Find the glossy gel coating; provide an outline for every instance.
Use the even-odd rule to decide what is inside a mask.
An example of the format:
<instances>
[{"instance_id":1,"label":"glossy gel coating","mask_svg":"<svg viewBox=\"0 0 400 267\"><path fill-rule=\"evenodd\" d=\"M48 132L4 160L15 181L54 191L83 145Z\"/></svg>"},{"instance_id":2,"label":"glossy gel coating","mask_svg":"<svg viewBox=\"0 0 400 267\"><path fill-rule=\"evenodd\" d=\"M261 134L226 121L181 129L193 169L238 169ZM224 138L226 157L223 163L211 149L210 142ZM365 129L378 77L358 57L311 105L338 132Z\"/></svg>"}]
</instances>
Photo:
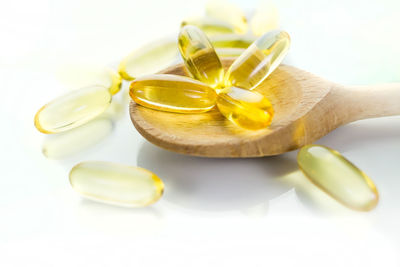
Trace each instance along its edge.
<instances>
[{"instance_id":1,"label":"glossy gel coating","mask_svg":"<svg viewBox=\"0 0 400 267\"><path fill-rule=\"evenodd\" d=\"M130 87L130 96L135 102L143 106L157 110L181 113L200 113L208 111L215 106L216 98L217 96L215 90L205 84L193 79L184 76L165 74L155 74L153 75L143 76L133 81Z\"/></svg>"},{"instance_id":2,"label":"glossy gel coating","mask_svg":"<svg viewBox=\"0 0 400 267\"><path fill-rule=\"evenodd\" d=\"M260 6L256 9L254 14L250 22L250 26L252 31L254 35L259 36L264 34L269 31L278 29L279 25L279 13L277 8L272 2L266 1L268 2L261 2Z\"/></svg>"},{"instance_id":3,"label":"glossy gel coating","mask_svg":"<svg viewBox=\"0 0 400 267\"><path fill-rule=\"evenodd\" d=\"M350 208L362 211L367 211L373 209L377 204L379 199L377 190L373 182L368 176L349 161L338 152L327 147L316 145L308 145L301 148L297 157L298 165L303 172L314 184L337 200Z\"/></svg>"},{"instance_id":4,"label":"glossy gel coating","mask_svg":"<svg viewBox=\"0 0 400 267\"><path fill-rule=\"evenodd\" d=\"M125 58L121 62L119 66L119 73L123 79L128 80L132 80L140 76L145 75L152 74L164 69L172 64L179 59L179 53L175 38L166 38L164 39L157 40L138 49L134 51Z\"/></svg>"},{"instance_id":5,"label":"glossy gel coating","mask_svg":"<svg viewBox=\"0 0 400 267\"><path fill-rule=\"evenodd\" d=\"M249 46L244 53L235 60L230 67L226 75L226 84L235 86L251 90L253 89L270 75L279 65L287 54L290 44L290 37L286 32L277 30L266 33Z\"/></svg>"},{"instance_id":6,"label":"glossy gel coating","mask_svg":"<svg viewBox=\"0 0 400 267\"><path fill-rule=\"evenodd\" d=\"M257 130L265 128L270 125L274 112L273 108L268 99L259 93L235 87L231 87L227 93L219 93L217 100L217 106L221 113L228 119L240 127L251 130Z\"/></svg>"},{"instance_id":7,"label":"glossy gel coating","mask_svg":"<svg viewBox=\"0 0 400 267\"><path fill-rule=\"evenodd\" d=\"M181 23L181 27L183 27L187 25L192 25L197 27L201 29L207 36L211 36L217 34L223 34L234 33L235 31L234 27L230 24L212 17L193 17L185 20Z\"/></svg>"},{"instance_id":8,"label":"glossy gel coating","mask_svg":"<svg viewBox=\"0 0 400 267\"><path fill-rule=\"evenodd\" d=\"M198 28L194 26L188 25L181 29L178 41L181 54L186 66L193 78L205 83L214 88L219 87L220 83L222 83L224 78L224 70L220 61L212 45L205 34Z\"/></svg>"},{"instance_id":9,"label":"glossy gel coating","mask_svg":"<svg viewBox=\"0 0 400 267\"><path fill-rule=\"evenodd\" d=\"M108 89L102 86L91 86L72 91L67 94L57 98L44 106L37 112L34 119L34 123L37 129L46 134L63 132L77 127L91 120L104 112L111 103L112 97Z\"/></svg>"},{"instance_id":10,"label":"glossy gel coating","mask_svg":"<svg viewBox=\"0 0 400 267\"><path fill-rule=\"evenodd\" d=\"M137 167L127 166L109 162L90 161L80 163L74 166L70 172L69 179L73 189L85 197L97 201L117 205L131 207L139 207L151 204L159 200L163 193L164 186L162 181L153 173L147 170Z\"/></svg>"},{"instance_id":11,"label":"glossy gel coating","mask_svg":"<svg viewBox=\"0 0 400 267\"><path fill-rule=\"evenodd\" d=\"M216 52L219 57L237 57L241 55L245 50L246 49L238 48L215 48Z\"/></svg>"},{"instance_id":12,"label":"glossy gel coating","mask_svg":"<svg viewBox=\"0 0 400 267\"><path fill-rule=\"evenodd\" d=\"M230 24L234 27L236 32L241 33L245 33L248 27L246 18L243 12L240 8L226 0L210 0L206 6L206 13L208 16L216 18Z\"/></svg>"},{"instance_id":13,"label":"glossy gel coating","mask_svg":"<svg viewBox=\"0 0 400 267\"><path fill-rule=\"evenodd\" d=\"M210 41L215 48L243 48L245 49L249 47L256 39L256 37L252 35L248 34L225 34L221 35L215 35L210 37Z\"/></svg>"}]
</instances>

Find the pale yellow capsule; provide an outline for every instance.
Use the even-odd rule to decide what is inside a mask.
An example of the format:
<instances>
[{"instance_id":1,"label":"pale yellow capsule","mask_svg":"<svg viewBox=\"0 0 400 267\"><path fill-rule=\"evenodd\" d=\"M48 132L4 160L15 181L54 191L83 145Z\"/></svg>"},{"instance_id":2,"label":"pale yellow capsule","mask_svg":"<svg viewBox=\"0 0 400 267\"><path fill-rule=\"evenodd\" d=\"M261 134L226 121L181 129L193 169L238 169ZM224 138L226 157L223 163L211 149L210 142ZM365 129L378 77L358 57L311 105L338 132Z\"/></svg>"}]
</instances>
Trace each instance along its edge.
<instances>
[{"instance_id":1,"label":"pale yellow capsule","mask_svg":"<svg viewBox=\"0 0 400 267\"><path fill-rule=\"evenodd\" d=\"M372 210L377 204L379 198L377 190L373 182L368 176L349 161L338 152L327 147L316 145L308 145L301 148L297 157L297 161L300 168L307 177L318 187L343 204L353 209L364 211Z\"/></svg>"},{"instance_id":2,"label":"pale yellow capsule","mask_svg":"<svg viewBox=\"0 0 400 267\"><path fill-rule=\"evenodd\" d=\"M44 106L37 112L34 119L34 123L37 129L42 132L48 134L61 132L75 128L91 120L104 112L111 103L112 97L108 89L102 86L91 86L72 91L67 94L57 98Z\"/></svg>"},{"instance_id":3,"label":"pale yellow capsule","mask_svg":"<svg viewBox=\"0 0 400 267\"><path fill-rule=\"evenodd\" d=\"M223 34L234 33L235 31L234 27L230 24L215 18L209 17L191 17L193 18L188 18L184 20L181 24L181 28L187 25L191 25L195 26L199 28L206 33L207 36L211 36L217 34Z\"/></svg>"},{"instance_id":4,"label":"pale yellow capsule","mask_svg":"<svg viewBox=\"0 0 400 267\"><path fill-rule=\"evenodd\" d=\"M210 41L215 48L243 48L245 49L249 47L256 39L256 37L250 34L223 34L221 35L215 35L210 37Z\"/></svg>"},{"instance_id":5,"label":"pale yellow capsule","mask_svg":"<svg viewBox=\"0 0 400 267\"><path fill-rule=\"evenodd\" d=\"M135 102L146 107L164 111L183 113L200 113L208 111L215 106L216 99L217 95L215 90L205 84L193 79L184 76L165 74L155 74L153 75L143 76L133 81L130 87L130 96Z\"/></svg>"},{"instance_id":6,"label":"pale yellow capsule","mask_svg":"<svg viewBox=\"0 0 400 267\"><path fill-rule=\"evenodd\" d=\"M219 57L237 57L241 55L245 50L246 49L240 48L215 48L216 52Z\"/></svg>"},{"instance_id":7,"label":"pale yellow capsule","mask_svg":"<svg viewBox=\"0 0 400 267\"><path fill-rule=\"evenodd\" d=\"M214 88L220 87L224 77L224 70L219 58L207 37L199 28L191 25L187 25L181 29L178 40L180 52L186 66L193 78L203 82Z\"/></svg>"},{"instance_id":8,"label":"pale yellow capsule","mask_svg":"<svg viewBox=\"0 0 400 267\"><path fill-rule=\"evenodd\" d=\"M233 62L228 71L225 78L226 78L225 84L239 87L251 90L267 78L280 64L288 52L290 44L290 36L284 31L277 30L266 33L262 36L246 49L246 51Z\"/></svg>"},{"instance_id":9,"label":"pale yellow capsule","mask_svg":"<svg viewBox=\"0 0 400 267\"><path fill-rule=\"evenodd\" d=\"M272 2L268 1L266 2L262 2L259 7L255 11L255 13L252 18L250 22L250 26L252 31L254 35L259 36L264 34L269 31L278 29L279 25L279 13L277 8Z\"/></svg>"},{"instance_id":10,"label":"pale yellow capsule","mask_svg":"<svg viewBox=\"0 0 400 267\"><path fill-rule=\"evenodd\" d=\"M265 128L270 125L274 114L273 108L268 99L259 93L235 87L231 87L227 93L219 93L217 100L217 106L220 112L228 119L240 127L251 130L257 130Z\"/></svg>"},{"instance_id":11,"label":"pale yellow capsule","mask_svg":"<svg viewBox=\"0 0 400 267\"><path fill-rule=\"evenodd\" d=\"M122 82L122 77L115 71L109 68L99 67L95 65L75 64L70 64L63 67L57 72L57 76L60 81L64 84L72 88L83 88L88 86L97 85L103 86L109 89L110 93L113 95L119 92L121 88Z\"/></svg>"},{"instance_id":12,"label":"pale yellow capsule","mask_svg":"<svg viewBox=\"0 0 400 267\"><path fill-rule=\"evenodd\" d=\"M162 180L153 173L147 170L137 167L128 166L109 162L90 161L80 163L73 167L69 175L69 179L73 189L85 197L97 201L117 205L131 207L139 207L149 205L159 200L163 193L164 187Z\"/></svg>"},{"instance_id":13,"label":"pale yellow capsule","mask_svg":"<svg viewBox=\"0 0 400 267\"><path fill-rule=\"evenodd\" d=\"M152 42L151 44L147 44L140 48L134 51L121 61L119 68L119 73L123 79L128 80L132 80L140 76L145 75L152 74L162 70L177 61L179 57L179 53L176 40L175 38L165 38Z\"/></svg>"},{"instance_id":14,"label":"pale yellow capsule","mask_svg":"<svg viewBox=\"0 0 400 267\"><path fill-rule=\"evenodd\" d=\"M213 17L226 22L234 26L235 30L239 33L245 33L248 27L246 18L242 10L238 7L230 2L226 0L209 0L206 6L206 14L211 17Z\"/></svg>"}]
</instances>

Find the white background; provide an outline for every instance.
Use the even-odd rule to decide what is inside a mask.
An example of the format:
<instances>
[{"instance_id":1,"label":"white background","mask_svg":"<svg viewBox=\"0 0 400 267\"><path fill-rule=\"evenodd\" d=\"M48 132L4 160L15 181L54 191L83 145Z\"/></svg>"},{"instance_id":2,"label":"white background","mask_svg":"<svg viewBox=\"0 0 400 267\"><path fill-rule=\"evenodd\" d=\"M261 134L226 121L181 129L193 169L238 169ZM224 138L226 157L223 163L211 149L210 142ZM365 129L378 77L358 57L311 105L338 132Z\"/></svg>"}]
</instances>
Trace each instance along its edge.
<instances>
[{"instance_id":1,"label":"white background","mask_svg":"<svg viewBox=\"0 0 400 267\"><path fill-rule=\"evenodd\" d=\"M294 152L275 157L256 159L205 159L180 155L157 148L143 139L132 126L125 107L118 119L113 119L113 131L95 146L61 160L47 159L41 152L45 137L33 127L33 115L45 102L72 89L66 78L74 69L89 65L114 65L133 49L154 39L170 34L176 34L180 21L189 15L202 13L205 2L196 0L175 1L135 0L105 1L72 0L66 1L39 0L35 1L2 1L0 12L0 88L1 92L0 115L1 128L0 137L0 266L399 266L400 226L400 117L367 120L344 126L318 141L340 151L375 180L381 198L378 207L369 213L354 212L343 207L313 187L297 170ZM287 1L278 1L282 27L292 35L292 48L286 62L341 84L369 84L400 81L400 3L396 0L344 1ZM100 204L83 199L72 190L68 181L68 173L72 166L83 160L106 160L144 167L158 174L165 181L165 195L157 204L143 209L127 209ZM257 5L257 1L235 1L249 12ZM127 106L121 95L114 100Z\"/></svg>"}]
</instances>

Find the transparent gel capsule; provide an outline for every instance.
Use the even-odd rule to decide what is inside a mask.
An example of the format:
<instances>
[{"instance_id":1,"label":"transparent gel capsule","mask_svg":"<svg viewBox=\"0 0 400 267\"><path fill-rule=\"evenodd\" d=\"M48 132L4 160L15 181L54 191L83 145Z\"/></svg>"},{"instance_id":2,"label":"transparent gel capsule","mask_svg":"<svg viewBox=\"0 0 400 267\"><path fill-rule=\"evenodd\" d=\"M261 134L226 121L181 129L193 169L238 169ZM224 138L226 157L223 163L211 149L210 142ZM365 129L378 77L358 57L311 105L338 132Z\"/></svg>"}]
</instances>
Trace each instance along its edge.
<instances>
[{"instance_id":1,"label":"transparent gel capsule","mask_svg":"<svg viewBox=\"0 0 400 267\"><path fill-rule=\"evenodd\" d=\"M237 57L241 55L245 50L246 49L240 48L215 48L216 52L219 57Z\"/></svg>"},{"instance_id":2,"label":"transparent gel capsule","mask_svg":"<svg viewBox=\"0 0 400 267\"><path fill-rule=\"evenodd\" d=\"M181 29L178 41L181 54L187 68L192 76L196 79L205 83L214 88L219 87L220 83L223 82L224 72L221 62L207 36L198 28L194 26L188 25Z\"/></svg>"},{"instance_id":3,"label":"transparent gel capsule","mask_svg":"<svg viewBox=\"0 0 400 267\"><path fill-rule=\"evenodd\" d=\"M119 68L119 73L123 79L128 80L132 80L140 76L145 75L152 74L162 70L177 61L179 57L179 53L177 45L175 38L166 38L157 40L138 49L134 51L121 61Z\"/></svg>"},{"instance_id":4,"label":"transparent gel capsule","mask_svg":"<svg viewBox=\"0 0 400 267\"><path fill-rule=\"evenodd\" d=\"M184 20L181 24L181 28L187 25L191 25L195 26L199 28L206 33L207 36L211 36L217 34L223 34L234 33L235 31L234 27L228 23L225 22L211 17L194 17L192 18L188 18Z\"/></svg>"},{"instance_id":5,"label":"transparent gel capsule","mask_svg":"<svg viewBox=\"0 0 400 267\"><path fill-rule=\"evenodd\" d=\"M252 31L254 35L259 36L260 36L269 31L278 29L279 23L279 13L277 8L272 2L266 1L268 2L262 2L259 7L255 10L255 13L252 18L250 22L250 26Z\"/></svg>"},{"instance_id":6,"label":"transparent gel capsule","mask_svg":"<svg viewBox=\"0 0 400 267\"><path fill-rule=\"evenodd\" d=\"M338 152L327 147L316 145L308 145L301 148L297 157L298 164L303 173L318 187L343 204L349 207L357 210L366 211L373 209L377 204L379 199L377 190L373 182L368 176L349 161Z\"/></svg>"},{"instance_id":7,"label":"transparent gel capsule","mask_svg":"<svg viewBox=\"0 0 400 267\"><path fill-rule=\"evenodd\" d=\"M217 100L217 106L220 112L228 119L240 127L251 130L257 130L265 128L270 125L274 112L273 108L267 98L256 92L235 87L231 87L227 93L219 93Z\"/></svg>"},{"instance_id":8,"label":"transparent gel capsule","mask_svg":"<svg viewBox=\"0 0 400 267\"><path fill-rule=\"evenodd\" d=\"M215 35L210 37L210 41L214 47L215 48L243 48L245 49L249 47L256 39L256 37L252 35L248 34L224 34L222 35Z\"/></svg>"},{"instance_id":9,"label":"transparent gel capsule","mask_svg":"<svg viewBox=\"0 0 400 267\"><path fill-rule=\"evenodd\" d=\"M35 125L38 130L44 133L50 134L51 133L58 133L75 128L91 120L104 112L111 103L112 97L108 89L102 86L91 86L75 90L55 99L41 108L36 114L34 120Z\"/></svg>"},{"instance_id":10,"label":"transparent gel capsule","mask_svg":"<svg viewBox=\"0 0 400 267\"><path fill-rule=\"evenodd\" d=\"M205 84L193 79L184 76L165 74L155 74L153 75L143 76L133 81L130 87L130 97L137 103L146 107L164 111L183 113L200 113L208 111L215 106L216 98L217 96L215 90Z\"/></svg>"},{"instance_id":11,"label":"transparent gel capsule","mask_svg":"<svg viewBox=\"0 0 400 267\"><path fill-rule=\"evenodd\" d=\"M69 179L73 189L85 197L97 201L117 205L131 207L139 207L149 205L159 200L163 193L164 186L162 180L153 173L145 169L108 162L92 161L80 163L74 166L70 172Z\"/></svg>"},{"instance_id":12,"label":"transparent gel capsule","mask_svg":"<svg viewBox=\"0 0 400 267\"><path fill-rule=\"evenodd\" d=\"M226 22L234 26L236 32L241 33L245 33L247 30L247 21L245 16L243 12L240 8L226 0L209 0L206 6L206 14L211 17L213 17Z\"/></svg>"},{"instance_id":13,"label":"transparent gel capsule","mask_svg":"<svg viewBox=\"0 0 400 267\"><path fill-rule=\"evenodd\" d=\"M249 46L243 54L236 59L230 67L226 75L226 79L225 83L251 90L253 89L270 75L279 65L287 54L290 44L290 37L286 32L277 30L266 33Z\"/></svg>"},{"instance_id":14,"label":"transparent gel capsule","mask_svg":"<svg viewBox=\"0 0 400 267\"><path fill-rule=\"evenodd\" d=\"M97 85L103 86L109 89L110 93L113 95L119 92L121 88L122 82L122 77L115 71L111 69L107 68L100 68L94 65L89 65L75 64L65 66L60 70L58 71L57 75L61 82L72 88L83 88L88 86Z\"/></svg>"}]
</instances>

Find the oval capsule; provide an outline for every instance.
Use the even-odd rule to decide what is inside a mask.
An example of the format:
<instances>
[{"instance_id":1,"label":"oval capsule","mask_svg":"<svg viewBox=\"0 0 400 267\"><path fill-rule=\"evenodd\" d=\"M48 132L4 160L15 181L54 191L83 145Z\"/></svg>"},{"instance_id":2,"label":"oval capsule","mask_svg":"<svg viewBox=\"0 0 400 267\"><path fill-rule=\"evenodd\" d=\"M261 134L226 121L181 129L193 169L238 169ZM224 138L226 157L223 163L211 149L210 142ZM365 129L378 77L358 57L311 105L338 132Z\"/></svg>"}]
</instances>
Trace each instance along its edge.
<instances>
[{"instance_id":1,"label":"oval capsule","mask_svg":"<svg viewBox=\"0 0 400 267\"><path fill-rule=\"evenodd\" d=\"M159 200L163 193L164 187L162 180L153 173L142 168L123 165L109 162L93 161L87 161L75 165L71 170L69 176L70 183L73 189L85 197L97 201L117 205L131 207L139 207L149 205Z\"/></svg>"},{"instance_id":2,"label":"oval capsule","mask_svg":"<svg viewBox=\"0 0 400 267\"><path fill-rule=\"evenodd\" d=\"M109 89L110 93L113 95L119 92L121 88L122 84L122 77L115 71L109 68L104 67L100 67L93 65L74 64L70 65L64 66L61 70L57 72L58 79L64 84L73 88L83 88L89 86L96 85L103 86Z\"/></svg>"},{"instance_id":3,"label":"oval capsule","mask_svg":"<svg viewBox=\"0 0 400 267\"><path fill-rule=\"evenodd\" d=\"M178 40L180 52L186 66L193 78L205 83L214 88L219 87L221 82L223 82L224 72L221 62L212 45L205 34L198 28L191 25L187 25L181 29Z\"/></svg>"},{"instance_id":4,"label":"oval capsule","mask_svg":"<svg viewBox=\"0 0 400 267\"><path fill-rule=\"evenodd\" d=\"M184 20L181 24L181 28L187 25L192 25L197 27L204 31L207 36L211 36L217 34L223 34L234 33L235 31L234 27L230 24L212 17L191 17L193 18L188 18Z\"/></svg>"},{"instance_id":5,"label":"oval capsule","mask_svg":"<svg viewBox=\"0 0 400 267\"><path fill-rule=\"evenodd\" d=\"M241 33L245 33L248 27L246 18L243 12L240 8L226 0L209 0L206 6L206 13L208 16L216 18L230 24L234 27L236 32Z\"/></svg>"},{"instance_id":6,"label":"oval capsule","mask_svg":"<svg viewBox=\"0 0 400 267\"><path fill-rule=\"evenodd\" d=\"M77 127L93 119L105 111L110 104L112 99L112 96L107 88L100 86L91 86L75 90L58 98L43 106L36 114L34 119L34 123L37 129L42 132L47 134L63 132Z\"/></svg>"},{"instance_id":7,"label":"oval capsule","mask_svg":"<svg viewBox=\"0 0 400 267\"><path fill-rule=\"evenodd\" d=\"M278 30L269 32L263 35L247 48L245 52L234 61L230 67L226 75L226 79L225 83L250 90L254 89L259 84L269 76L280 64L288 52L290 44L290 37L286 32Z\"/></svg>"},{"instance_id":8,"label":"oval capsule","mask_svg":"<svg viewBox=\"0 0 400 267\"><path fill-rule=\"evenodd\" d=\"M248 34L224 34L220 35L215 35L210 37L210 41L214 48L240 48L245 49L249 47L256 39L256 37L252 35Z\"/></svg>"},{"instance_id":9,"label":"oval capsule","mask_svg":"<svg viewBox=\"0 0 400 267\"><path fill-rule=\"evenodd\" d=\"M200 113L208 111L215 106L216 98L217 96L215 90L205 84L193 79L184 76L165 74L155 74L153 75L143 76L133 81L130 87L130 97L137 103L146 107L163 111L182 113Z\"/></svg>"},{"instance_id":10,"label":"oval capsule","mask_svg":"<svg viewBox=\"0 0 400 267\"><path fill-rule=\"evenodd\" d=\"M318 187L343 204L355 210L366 211L373 209L377 205L379 197L377 190L372 180L363 172L344 157L339 152L324 146L316 145L306 145L299 150L297 160L299 166L303 173Z\"/></svg>"},{"instance_id":11,"label":"oval capsule","mask_svg":"<svg viewBox=\"0 0 400 267\"><path fill-rule=\"evenodd\" d=\"M140 76L145 75L152 74L162 70L175 62L179 59L179 53L177 45L175 38L164 38L152 42L152 43L145 45L138 49L134 51L121 61L119 67L119 73L123 79L128 80L132 80Z\"/></svg>"},{"instance_id":12,"label":"oval capsule","mask_svg":"<svg viewBox=\"0 0 400 267\"><path fill-rule=\"evenodd\" d=\"M219 93L217 100L217 106L220 112L228 119L240 127L251 130L257 130L265 128L270 125L274 114L273 108L268 99L259 93L235 87L231 87L227 93Z\"/></svg>"}]
</instances>

